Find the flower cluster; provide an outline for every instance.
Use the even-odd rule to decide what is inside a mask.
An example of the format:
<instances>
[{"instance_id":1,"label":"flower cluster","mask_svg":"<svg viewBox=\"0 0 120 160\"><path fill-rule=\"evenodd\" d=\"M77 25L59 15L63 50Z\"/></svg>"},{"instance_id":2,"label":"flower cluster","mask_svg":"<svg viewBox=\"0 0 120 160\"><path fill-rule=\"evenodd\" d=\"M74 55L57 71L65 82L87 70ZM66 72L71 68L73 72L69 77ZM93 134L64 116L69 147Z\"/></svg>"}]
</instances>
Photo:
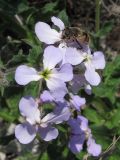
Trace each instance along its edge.
<instances>
[{"instance_id":1,"label":"flower cluster","mask_svg":"<svg viewBox=\"0 0 120 160\"><path fill-rule=\"evenodd\" d=\"M68 146L73 153L79 153L82 149L85 142L86 144L88 153L93 156L98 156L101 152L101 146L95 142L91 130L88 125L88 121L85 117L81 115L81 111L87 100L79 94L80 89L84 89L84 90L89 96L92 92L92 86L96 86L101 82L101 78L97 70L100 69L104 69L105 65L105 59L103 53L99 51L92 52L88 44L82 45L84 44L76 44L74 40L71 42L68 40L67 42L63 37L63 33L65 30L65 25L59 18L53 17L51 19L54 25L60 30L58 31L52 28L47 24L43 22L38 22L35 26L35 32L37 36L40 41L48 45L44 50L43 57L43 67L40 67L38 71L34 68L26 65L20 65L16 70L15 74L15 78L16 82L20 85L26 85L32 81L40 81L42 84L45 80L46 88L43 86L39 97L34 98L30 96L21 98L19 105L20 114L26 119L22 124L18 124L15 129L15 136L21 143L26 144L30 143L36 136L38 136L45 141L49 141L54 139L58 137L58 132L57 125L61 123L66 121L69 128L70 133ZM45 115L44 103L49 103L53 105L53 111ZM80 49L77 45L81 45Z\"/></svg>"}]
</instances>

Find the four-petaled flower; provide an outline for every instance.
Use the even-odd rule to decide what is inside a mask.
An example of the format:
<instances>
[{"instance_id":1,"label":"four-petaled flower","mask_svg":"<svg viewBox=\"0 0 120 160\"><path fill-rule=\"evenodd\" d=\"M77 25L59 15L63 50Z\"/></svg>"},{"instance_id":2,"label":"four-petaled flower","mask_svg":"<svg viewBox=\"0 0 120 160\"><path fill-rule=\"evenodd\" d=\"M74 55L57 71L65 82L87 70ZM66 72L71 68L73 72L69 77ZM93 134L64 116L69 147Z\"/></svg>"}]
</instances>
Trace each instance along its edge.
<instances>
[{"instance_id":1,"label":"four-petaled flower","mask_svg":"<svg viewBox=\"0 0 120 160\"><path fill-rule=\"evenodd\" d=\"M58 68L55 68L56 65L62 61L62 56L61 51L60 49L53 46L50 46L45 49L43 57L43 70L38 72L34 68L24 65L19 66L16 70L15 75L15 79L17 83L21 85L25 85L32 81L37 81L43 78L46 82L47 83L47 87L51 90L55 90L59 88L65 90L66 88L65 82L72 80L73 76L73 72L72 67L69 63L65 64Z\"/></svg>"},{"instance_id":2,"label":"four-petaled flower","mask_svg":"<svg viewBox=\"0 0 120 160\"><path fill-rule=\"evenodd\" d=\"M91 53L90 49L88 49L88 52L84 52L80 50L78 50L75 48L68 47L66 53L65 58L66 62L67 62L73 65L77 65L83 63L86 69L85 68L85 72L84 75L86 79L91 85L96 86L100 83L101 79L99 75L96 71L96 69L104 69L105 65L105 59L103 53L99 51L97 51L92 54Z\"/></svg>"},{"instance_id":3,"label":"four-petaled flower","mask_svg":"<svg viewBox=\"0 0 120 160\"><path fill-rule=\"evenodd\" d=\"M19 105L20 114L26 118L26 120L24 123L20 124L17 125L15 129L15 135L18 140L23 144L27 144L29 143L35 138L36 134L40 135L41 138L46 141L49 141L58 137L58 131L55 127L51 126L54 124L58 124L64 121L67 121L69 118L71 114L68 107L63 104L61 107L61 105L56 107L54 111L48 114L44 117L42 119L42 113L41 113L35 100L31 97L26 97L28 98L23 98L21 99Z\"/></svg>"},{"instance_id":4,"label":"four-petaled flower","mask_svg":"<svg viewBox=\"0 0 120 160\"><path fill-rule=\"evenodd\" d=\"M15 75L15 79L18 84L22 85L26 85L32 81L38 81L44 79L49 90L44 90L43 92L37 100L31 97L25 97L20 100L19 107L20 112L23 117L25 117L25 122L16 126L15 131L15 136L21 143L26 144L30 143L38 134L43 140L48 141L57 138L58 134L58 129L53 126L60 123L64 121L68 121L69 126L71 127L71 131L70 140L68 145L71 151L75 154L79 152L83 149L84 142L87 141L87 150L90 155L95 156L99 156L101 152L101 146L95 142L91 133L91 130L88 126L88 120L84 117L80 115L77 115L81 109L81 108L86 102L85 98L80 97L78 93L80 88L84 87L85 91L89 94L91 94L91 85L96 86L100 83L101 79L99 75L96 71L98 69L104 69L105 65L105 59L103 53L99 51L97 51L92 54L90 49L88 45L83 45L81 49L73 40L68 42L63 38L63 34L65 30L65 25L60 19L56 17L52 17L51 20L53 24L59 28L59 31L53 29L47 24L43 22L38 22L35 26L35 32L39 40L49 45L56 43L55 45L59 47L50 46L46 47L44 51L43 58L43 67L38 71L32 67L25 65L20 65L16 70ZM44 118L40 108L42 103L54 103L56 106L53 112L48 113ZM78 68L79 68L78 73L73 75L73 68L72 66L79 65ZM72 111L75 111L74 118L70 117ZM65 82L69 82L67 86Z\"/></svg>"},{"instance_id":5,"label":"four-petaled flower","mask_svg":"<svg viewBox=\"0 0 120 160\"><path fill-rule=\"evenodd\" d=\"M72 119L74 118L69 119L68 124L70 125L71 129L71 133L70 138L69 145L68 145L71 151L76 154L77 153L78 153L83 149L83 145L85 141L86 139L87 141L87 150L90 155L95 156L99 156L101 152L101 147L98 143L97 145L95 141L92 137L91 131L89 127L88 126L88 121L85 117L81 116L77 116L77 118Z\"/></svg>"}]
</instances>

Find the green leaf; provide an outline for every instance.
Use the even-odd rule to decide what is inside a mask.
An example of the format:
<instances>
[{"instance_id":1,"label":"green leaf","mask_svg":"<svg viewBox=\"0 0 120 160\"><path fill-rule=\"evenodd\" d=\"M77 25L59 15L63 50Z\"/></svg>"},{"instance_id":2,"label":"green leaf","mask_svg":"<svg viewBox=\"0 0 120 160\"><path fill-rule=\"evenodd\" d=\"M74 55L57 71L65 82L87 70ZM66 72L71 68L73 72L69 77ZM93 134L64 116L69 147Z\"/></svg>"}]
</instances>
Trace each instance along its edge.
<instances>
[{"instance_id":1,"label":"green leaf","mask_svg":"<svg viewBox=\"0 0 120 160\"><path fill-rule=\"evenodd\" d=\"M25 95L30 96L36 97L35 98L39 96L40 92L39 94L39 82L31 82L31 83L27 85L24 89L24 96L27 96Z\"/></svg>"},{"instance_id":2,"label":"green leaf","mask_svg":"<svg viewBox=\"0 0 120 160\"><path fill-rule=\"evenodd\" d=\"M49 157L47 152L44 152L41 158L39 159L42 160L49 160Z\"/></svg>"},{"instance_id":3,"label":"green leaf","mask_svg":"<svg viewBox=\"0 0 120 160\"><path fill-rule=\"evenodd\" d=\"M53 12L55 9L58 3L58 1L54 1L56 2L51 2L46 4L42 9L42 13L45 14L51 12Z\"/></svg>"},{"instance_id":4,"label":"green leaf","mask_svg":"<svg viewBox=\"0 0 120 160\"><path fill-rule=\"evenodd\" d=\"M9 110L7 109L2 109L0 112L0 117L5 121L9 122L13 122L15 120L14 115L11 115Z\"/></svg>"},{"instance_id":5,"label":"green leaf","mask_svg":"<svg viewBox=\"0 0 120 160\"><path fill-rule=\"evenodd\" d=\"M19 14L23 12L28 10L30 8L28 2L29 1L24 0L24 2L18 3L18 5L17 9Z\"/></svg>"},{"instance_id":6,"label":"green leaf","mask_svg":"<svg viewBox=\"0 0 120 160\"><path fill-rule=\"evenodd\" d=\"M66 10L61 10L63 11L59 12L58 17L63 21L66 26L69 26L69 22L68 15L67 16Z\"/></svg>"},{"instance_id":7,"label":"green leaf","mask_svg":"<svg viewBox=\"0 0 120 160\"><path fill-rule=\"evenodd\" d=\"M64 148L63 153L62 151L62 156L63 158L67 158L69 151L69 149L68 148Z\"/></svg>"},{"instance_id":8,"label":"green leaf","mask_svg":"<svg viewBox=\"0 0 120 160\"><path fill-rule=\"evenodd\" d=\"M23 49L19 50L18 54L13 56L13 58L8 62L11 63L21 63L22 61L22 63L26 61L27 58L26 55L23 54L23 50L21 50Z\"/></svg>"},{"instance_id":9,"label":"green leaf","mask_svg":"<svg viewBox=\"0 0 120 160\"><path fill-rule=\"evenodd\" d=\"M0 69L4 69L4 65L0 57Z\"/></svg>"},{"instance_id":10,"label":"green leaf","mask_svg":"<svg viewBox=\"0 0 120 160\"><path fill-rule=\"evenodd\" d=\"M3 96L4 94L4 90L6 89L2 86L0 86L0 92L1 94L0 95Z\"/></svg>"},{"instance_id":11,"label":"green leaf","mask_svg":"<svg viewBox=\"0 0 120 160\"><path fill-rule=\"evenodd\" d=\"M98 97L105 97L109 99L112 103L114 103L116 99L116 94L119 87L120 82L120 78L116 79L115 77L114 79L112 78L108 80L107 83L101 83L98 87L94 88L96 87L93 88L93 93Z\"/></svg>"},{"instance_id":12,"label":"green leaf","mask_svg":"<svg viewBox=\"0 0 120 160\"><path fill-rule=\"evenodd\" d=\"M95 37L104 37L112 30L114 23L112 22L107 22L103 25L105 26L102 26L100 30L95 34Z\"/></svg>"},{"instance_id":13,"label":"green leaf","mask_svg":"<svg viewBox=\"0 0 120 160\"><path fill-rule=\"evenodd\" d=\"M118 126L119 128L120 124L120 107L111 111L111 116L109 120L108 121L107 123L106 121L106 126L110 128L113 128Z\"/></svg>"},{"instance_id":14,"label":"green leaf","mask_svg":"<svg viewBox=\"0 0 120 160\"><path fill-rule=\"evenodd\" d=\"M113 134L114 133L105 126L103 125L98 126L92 125L90 127L92 131L93 137L95 138L96 142L96 143L101 144L103 149L106 149L112 142L112 138L110 137L114 137ZM108 135L109 132L109 137Z\"/></svg>"},{"instance_id":15,"label":"green leaf","mask_svg":"<svg viewBox=\"0 0 120 160\"><path fill-rule=\"evenodd\" d=\"M17 119L18 119L19 116L18 107L21 96L21 94L18 94L14 95L11 93L12 96L6 97L6 104L2 103L0 107L0 117L4 120L9 122L13 122Z\"/></svg>"},{"instance_id":16,"label":"green leaf","mask_svg":"<svg viewBox=\"0 0 120 160\"><path fill-rule=\"evenodd\" d=\"M34 48L30 49L29 54L27 58L28 62L33 65L40 64L40 58L42 51L42 50L41 46L34 46Z\"/></svg>"},{"instance_id":17,"label":"green leaf","mask_svg":"<svg viewBox=\"0 0 120 160\"><path fill-rule=\"evenodd\" d=\"M95 124L98 125L100 125L104 123L104 119L98 114L96 110L92 109L90 106L86 108L85 107L84 114L88 119L89 120Z\"/></svg>"},{"instance_id":18,"label":"green leaf","mask_svg":"<svg viewBox=\"0 0 120 160\"><path fill-rule=\"evenodd\" d=\"M106 78L107 80L113 76L116 72L119 72L120 66L120 55L116 56L116 58L111 62L107 62L107 66L106 66L104 71L103 74Z\"/></svg>"}]
</instances>

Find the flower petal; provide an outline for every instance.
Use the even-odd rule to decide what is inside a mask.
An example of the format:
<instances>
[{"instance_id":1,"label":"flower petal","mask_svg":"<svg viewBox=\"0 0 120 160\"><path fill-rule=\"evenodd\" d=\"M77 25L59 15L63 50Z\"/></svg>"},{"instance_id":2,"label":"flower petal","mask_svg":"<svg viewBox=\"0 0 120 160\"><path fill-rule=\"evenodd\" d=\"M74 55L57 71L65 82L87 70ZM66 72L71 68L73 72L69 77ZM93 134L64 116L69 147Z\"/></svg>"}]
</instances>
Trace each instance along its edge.
<instances>
[{"instance_id":1,"label":"flower petal","mask_svg":"<svg viewBox=\"0 0 120 160\"><path fill-rule=\"evenodd\" d=\"M94 64L95 69L104 69L105 67L105 58L103 53L99 51L95 52L94 51L92 62L93 66Z\"/></svg>"},{"instance_id":2,"label":"flower petal","mask_svg":"<svg viewBox=\"0 0 120 160\"><path fill-rule=\"evenodd\" d=\"M66 88L65 89L61 88L57 88L56 90L51 91L52 96L54 97L54 101L58 102L62 102L60 103L64 102L64 97L67 93L68 92Z\"/></svg>"},{"instance_id":3,"label":"flower petal","mask_svg":"<svg viewBox=\"0 0 120 160\"><path fill-rule=\"evenodd\" d=\"M92 87L89 85L85 85L85 92L89 95L93 94L92 93Z\"/></svg>"},{"instance_id":4,"label":"flower petal","mask_svg":"<svg viewBox=\"0 0 120 160\"><path fill-rule=\"evenodd\" d=\"M64 97L67 92L66 90L61 90L63 89L59 88L55 90L50 92L51 91L44 90L46 91L43 91L42 95L41 93L40 99L44 102L53 102L54 101L59 102L63 102L64 101Z\"/></svg>"},{"instance_id":5,"label":"flower petal","mask_svg":"<svg viewBox=\"0 0 120 160\"><path fill-rule=\"evenodd\" d=\"M69 64L65 64L63 65L62 65L60 69L56 70L58 69L53 69L52 74L51 72L51 77L62 80L63 82L67 82L72 80L73 78L73 69L71 65Z\"/></svg>"},{"instance_id":6,"label":"flower petal","mask_svg":"<svg viewBox=\"0 0 120 160\"><path fill-rule=\"evenodd\" d=\"M85 98L81 98L80 96L76 95L71 95L71 100L70 100L73 105L73 107L74 107L79 111L80 111L80 107L85 104L86 101Z\"/></svg>"},{"instance_id":7,"label":"flower petal","mask_svg":"<svg viewBox=\"0 0 120 160\"><path fill-rule=\"evenodd\" d=\"M46 80L47 86L50 90L51 91L52 91L56 90L60 88L62 90L67 90L66 85L64 82L59 79L55 78L50 78Z\"/></svg>"},{"instance_id":8,"label":"flower petal","mask_svg":"<svg viewBox=\"0 0 120 160\"><path fill-rule=\"evenodd\" d=\"M91 85L96 86L100 83L101 79L99 75L95 70L92 65L86 65L85 77L86 79Z\"/></svg>"},{"instance_id":9,"label":"flower petal","mask_svg":"<svg viewBox=\"0 0 120 160\"><path fill-rule=\"evenodd\" d=\"M61 31L65 29L64 23L58 18L54 16L51 18L51 20L54 24L55 25L59 27Z\"/></svg>"},{"instance_id":10,"label":"flower petal","mask_svg":"<svg viewBox=\"0 0 120 160\"><path fill-rule=\"evenodd\" d=\"M21 115L25 116L28 122L32 124L35 124L37 121L39 124L40 120L40 112L38 108L38 105L32 97L25 97L21 98L21 99L19 103L19 109L21 113Z\"/></svg>"},{"instance_id":11,"label":"flower petal","mask_svg":"<svg viewBox=\"0 0 120 160\"><path fill-rule=\"evenodd\" d=\"M74 134L82 134L83 132L80 125L81 121L80 123L79 120L78 120L74 118L75 119L71 118L70 118L68 122L68 124L71 128L71 133Z\"/></svg>"},{"instance_id":12,"label":"flower petal","mask_svg":"<svg viewBox=\"0 0 120 160\"><path fill-rule=\"evenodd\" d=\"M38 128L38 132L43 140L45 141L49 141L57 138L58 134L58 130L55 128L51 126L46 126L48 127L40 127Z\"/></svg>"},{"instance_id":13,"label":"flower petal","mask_svg":"<svg viewBox=\"0 0 120 160\"><path fill-rule=\"evenodd\" d=\"M27 65L22 65L18 67L17 68L15 74L15 79L17 83L21 85L25 85L32 81L38 81L41 77L34 68L26 66Z\"/></svg>"},{"instance_id":14,"label":"flower petal","mask_svg":"<svg viewBox=\"0 0 120 160\"><path fill-rule=\"evenodd\" d=\"M40 99L44 102L52 102L54 99L51 93L49 92L51 91L44 90L40 97Z\"/></svg>"},{"instance_id":15,"label":"flower petal","mask_svg":"<svg viewBox=\"0 0 120 160\"><path fill-rule=\"evenodd\" d=\"M80 116L80 114L77 118L77 120L80 124L81 129L84 131L88 130L88 118L87 120L84 116Z\"/></svg>"},{"instance_id":16,"label":"flower petal","mask_svg":"<svg viewBox=\"0 0 120 160\"><path fill-rule=\"evenodd\" d=\"M31 142L35 137L36 135L36 128L28 123L26 122L27 123L20 124L16 126L15 131L15 136L19 141L19 142L23 144L27 144Z\"/></svg>"},{"instance_id":17,"label":"flower petal","mask_svg":"<svg viewBox=\"0 0 120 160\"><path fill-rule=\"evenodd\" d=\"M62 121L67 121L69 118L71 114L69 108L64 104L62 104L62 106L55 107L57 108L53 111L55 112L52 112L46 115L41 121L43 123L50 124L48 123L53 123L58 124L64 122Z\"/></svg>"},{"instance_id":18,"label":"flower petal","mask_svg":"<svg viewBox=\"0 0 120 160\"><path fill-rule=\"evenodd\" d=\"M88 153L92 155L93 156L99 156L101 152L102 148L101 150L101 145L95 143L95 140L90 137L88 140L87 145L87 149Z\"/></svg>"},{"instance_id":19,"label":"flower petal","mask_svg":"<svg viewBox=\"0 0 120 160\"><path fill-rule=\"evenodd\" d=\"M61 42L63 43L60 43L58 47L60 48L62 56L62 61L61 65L65 64L66 62L67 64L65 56L67 47L67 44L65 42Z\"/></svg>"},{"instance_id":20,"label":"flower petal","mask_svg":"<svg viewBox=\"0 0 120 160\"><path fill-rule=\"evenodd\" d=\"M48 46L44 51L44 56L43 54L44 60L43 58L44 69L49 69L49 70L54 68L61 60L62 62L62 52L61 54L62 51L60 49L53 46Z\"/></svg>"},{"instance_id":21,"label":"flower petal","mask_svg":"<svg viewBox=\"0 0 120 160\"><path fill-rule=\"evenodd\" d=\"M83 55L82 50L81 52L79 51L75 48L72 48L70 47L66 49L65 57L65 61L73 65L78 65L79 64L85 59Z\"/></svg>"},{"instance_id":22,"label":"flower petal","mask_svg":"<svg viewBox=\"0 0 120 160\"><path fill-rule=\"evenodd\" d=\"M61 40L61 33L58 32L54 29L53 29L47 24L43 22L38 22L35 26L35 32L37 36L40 41L45 43L48 44L55 44L53 43L57 42Z\"/></svg>"},{"instance_id":23,"label":"flower petal","mask_svg":"<svg viewBox=\"0 0 120 160\"><path fill-rule=\"evenodd\" d=\"M69 145L68 146L73 153L75 154L80 152L83 148L83 144L85 140L85 135L83 134L79 135L72 135L70 139Z\"/></svg>"}]
</instances>

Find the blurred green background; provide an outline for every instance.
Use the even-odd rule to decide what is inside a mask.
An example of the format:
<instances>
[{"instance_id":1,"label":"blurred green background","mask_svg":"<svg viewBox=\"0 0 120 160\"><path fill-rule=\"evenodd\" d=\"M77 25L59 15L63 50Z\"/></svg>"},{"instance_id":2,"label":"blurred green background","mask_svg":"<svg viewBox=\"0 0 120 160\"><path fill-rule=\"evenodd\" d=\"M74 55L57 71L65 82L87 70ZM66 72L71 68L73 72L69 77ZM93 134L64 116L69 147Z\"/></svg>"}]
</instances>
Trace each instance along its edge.
<instances>
[{"instance_id":1,"label":"blurred green background","mask_svg":"<svg viewBox=\"0 0 120 160\"><path fill-rule=\"evenodd\" d=\"M88 118L91 129L96 141L102 145L103 153L101 158L88 157L88 160L92 160L96 159L101 160L120 160L120 142L118 138L120 134L120 1L118 0L77 0L0 0L0 160L82 160L84 155L86 154L86 146L84 146L84 150L78 155L73 155L69 150L67 146L68 144L68 131L62 124L58 127L60 132L59 137L54 141L47 143L36 140L30 145L22 145L14 138L14 127L20 120L20 115L18 109L18 104L21 97L27 95L37 96L38 90L37 84L33 82L25 87L22 87L17 84L14 79L14 73L17 66L25 63L38 68L41 62L43 47L44 47L36 37L34 30L35 23L39 21L43 21L51 24L50 20L51 16L57 16L62 19L67 26L82 26L87 29L90 34L91 40L91 47L95 50L101 50L104 52L107 63L105 70L101 73L102 77L102 83L93 89L93 93L91 96L87 96L87 105L82 114Z\"/></svg>"}]
</instances>

